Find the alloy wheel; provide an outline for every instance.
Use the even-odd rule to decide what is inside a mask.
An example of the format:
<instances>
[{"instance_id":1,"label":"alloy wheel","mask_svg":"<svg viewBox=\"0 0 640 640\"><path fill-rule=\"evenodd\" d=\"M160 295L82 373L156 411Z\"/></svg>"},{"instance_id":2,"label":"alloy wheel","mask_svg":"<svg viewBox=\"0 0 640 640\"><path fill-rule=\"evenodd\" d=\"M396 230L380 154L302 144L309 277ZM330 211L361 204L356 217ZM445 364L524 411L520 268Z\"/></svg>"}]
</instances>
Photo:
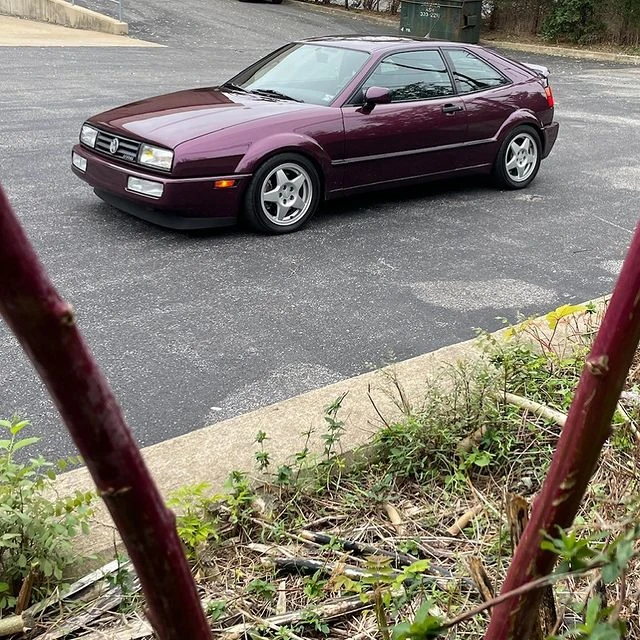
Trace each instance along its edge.
<instances>
[{"instance_id":1,"label":"alloy wheel","mask_svg":"<svg viewBox=\"0 0 640 640\"><path fill-rule=\"evenodd\" d=\"M505 156L505 168L508 175L513 181L517 183L526 181L536 169L538 157L538 150L536 142L529 133L523 132L515 136L508 146Z\"/></svg>"},{"instance_id":2,"label":"alloy wheel","mask_svg":"<svg viewBox=\"0 0 640 640\"><path fill-rule=\"evenodd\" d=\"M285 163L274 168L263 181L260 193L260 201L263 212L271 222L279 226L286 226L293 225L306 215L313 201L313 184L311 178L305 169L294 163Z\"/></svg>"}]
</instances>

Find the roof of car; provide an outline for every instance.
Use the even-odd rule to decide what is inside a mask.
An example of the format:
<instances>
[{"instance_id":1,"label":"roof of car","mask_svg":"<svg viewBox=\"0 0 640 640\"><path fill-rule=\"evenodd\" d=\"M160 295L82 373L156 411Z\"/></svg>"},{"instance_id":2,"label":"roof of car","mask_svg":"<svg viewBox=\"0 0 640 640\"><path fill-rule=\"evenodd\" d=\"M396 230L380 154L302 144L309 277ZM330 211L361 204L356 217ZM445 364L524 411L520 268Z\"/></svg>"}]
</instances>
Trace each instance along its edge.
<instances>
[{"instance_id":1,"label":"roof of car","mask_svg":"<svg viewBox=\"0 0 640 640\"><path fill-rule=\"evenodd\" d=\"M345 47L368 52L380 51L399 48L408 48L424 46L426 44L436 46L440 45L455 46L460 46L460 43L456 43L448 41L432 40L428 38L421 38L397 35L372 35L368 36L362 35L332 35L305 39L299 42L333 45Z\"/></svg>"}]
</instances>

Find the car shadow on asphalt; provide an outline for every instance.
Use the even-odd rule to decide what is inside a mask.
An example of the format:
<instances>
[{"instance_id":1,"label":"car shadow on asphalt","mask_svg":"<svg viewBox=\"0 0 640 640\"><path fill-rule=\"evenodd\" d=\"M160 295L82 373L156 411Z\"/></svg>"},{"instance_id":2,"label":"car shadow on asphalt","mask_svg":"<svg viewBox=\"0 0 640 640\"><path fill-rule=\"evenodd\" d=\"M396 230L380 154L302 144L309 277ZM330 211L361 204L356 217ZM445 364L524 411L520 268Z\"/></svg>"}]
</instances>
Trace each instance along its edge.
<instances>
[{"instance_id":1,"label":"car shadow on asphalt","mask_svg":"<svg viewBox=\"0 0 640 640\"><path fill-rule=\"evenodd\" d=\"M470 176L463 179L458 178L401 187L387 188L327 201L322 204L318 215L326 218L341 217L356 217L365 213L370 216L372 208L380 208L382 214L384 206L404 203L415 206L421 201L425 206L429 206L435 199L446 198L449 194L452 198L467 197L470 193L495 189L491 179L487 176Z\"/></svg>"},{"instance_id":2,"label":"car shadow on asphalt","mask_svg":"<svg viewBox=\"0 0 640 640\"><path fill-rule=\"evenodd\" d=\"M493 189L490 179L485 175L468 177L414 185L403 187L388 188L331 200L323 203L310 225L312 227L319 222L325 227L330 226L336 221L353 221L365 216L371 217L372 210L378 209L381 215L385 215L387 206L405 203L414 208L422 204L426 209L437 200L451 198L466 198L473 193ZM106 223L111 219L120 231L125 224L133 232L145 234L159 232L175 238L182 238L186 241L215 238L229 240L239 239L251 235L265 235L254 231L241 221L236 225L227 227L196 230L180 230L166 229L121 211L105 203L97 202L91 212Z\"/></svg>"}]
</instances>

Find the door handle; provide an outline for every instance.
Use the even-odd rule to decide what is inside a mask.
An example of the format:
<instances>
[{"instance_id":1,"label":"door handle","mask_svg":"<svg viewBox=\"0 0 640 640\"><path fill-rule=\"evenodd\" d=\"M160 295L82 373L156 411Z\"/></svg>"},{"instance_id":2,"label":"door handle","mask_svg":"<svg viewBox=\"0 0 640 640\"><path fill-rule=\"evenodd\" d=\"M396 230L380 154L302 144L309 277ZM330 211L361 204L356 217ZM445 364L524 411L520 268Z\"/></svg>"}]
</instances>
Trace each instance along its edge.
<instances>
[{"instance_id":1,"label":"door handle","mask_svg":"<svg viewBox=\"0 0 640 640\"><path fill-rule=\"evenodd\" d=\"M442 108L443 113L448 114L453 114L457 112L465 110L463 106L458 104L454 104L448 103L449 104L445 104Z\"/></svg>"}]
</instances>

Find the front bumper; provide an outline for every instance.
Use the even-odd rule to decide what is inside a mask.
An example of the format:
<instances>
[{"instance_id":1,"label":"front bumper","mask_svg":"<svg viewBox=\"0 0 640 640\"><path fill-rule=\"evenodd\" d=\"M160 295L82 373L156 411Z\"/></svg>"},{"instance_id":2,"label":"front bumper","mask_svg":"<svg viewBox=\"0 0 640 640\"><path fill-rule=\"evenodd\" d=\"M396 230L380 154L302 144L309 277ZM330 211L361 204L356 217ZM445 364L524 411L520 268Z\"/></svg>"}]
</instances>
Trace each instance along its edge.
<instances>
[{"instance_id":1,"label":"front bumper","mask_svg":"<svg viewBox=\"0 0 640 640\"><path fill-rule=\"evenodd\" d=\"M553 122L547 126L543 130L543 152L542 157L545 158L549 155L557 139L559 130L559 122Z\"/></svg>"},{"instance_id":2,"label":"front bumper","mask_svg":"<svg viewBox=\"0 0 640 640\"><path fill-rule=\"evenodd\" d=\"M86 170L82 171L72 163L71 168L75 174L94 188L96 194L111 205L141 219L172 229L203 229L230 225L235 223L241 211L242 200L250 175L233 175L179 179L148 173L138 169L119 166L76 144L72 152L87 160ZM162 194L158 199L127 190L129 176L163 184ZM214 188L214 181L232 178L236 183L234 187L221 189Z\"/></svg>"}]
</instances>

